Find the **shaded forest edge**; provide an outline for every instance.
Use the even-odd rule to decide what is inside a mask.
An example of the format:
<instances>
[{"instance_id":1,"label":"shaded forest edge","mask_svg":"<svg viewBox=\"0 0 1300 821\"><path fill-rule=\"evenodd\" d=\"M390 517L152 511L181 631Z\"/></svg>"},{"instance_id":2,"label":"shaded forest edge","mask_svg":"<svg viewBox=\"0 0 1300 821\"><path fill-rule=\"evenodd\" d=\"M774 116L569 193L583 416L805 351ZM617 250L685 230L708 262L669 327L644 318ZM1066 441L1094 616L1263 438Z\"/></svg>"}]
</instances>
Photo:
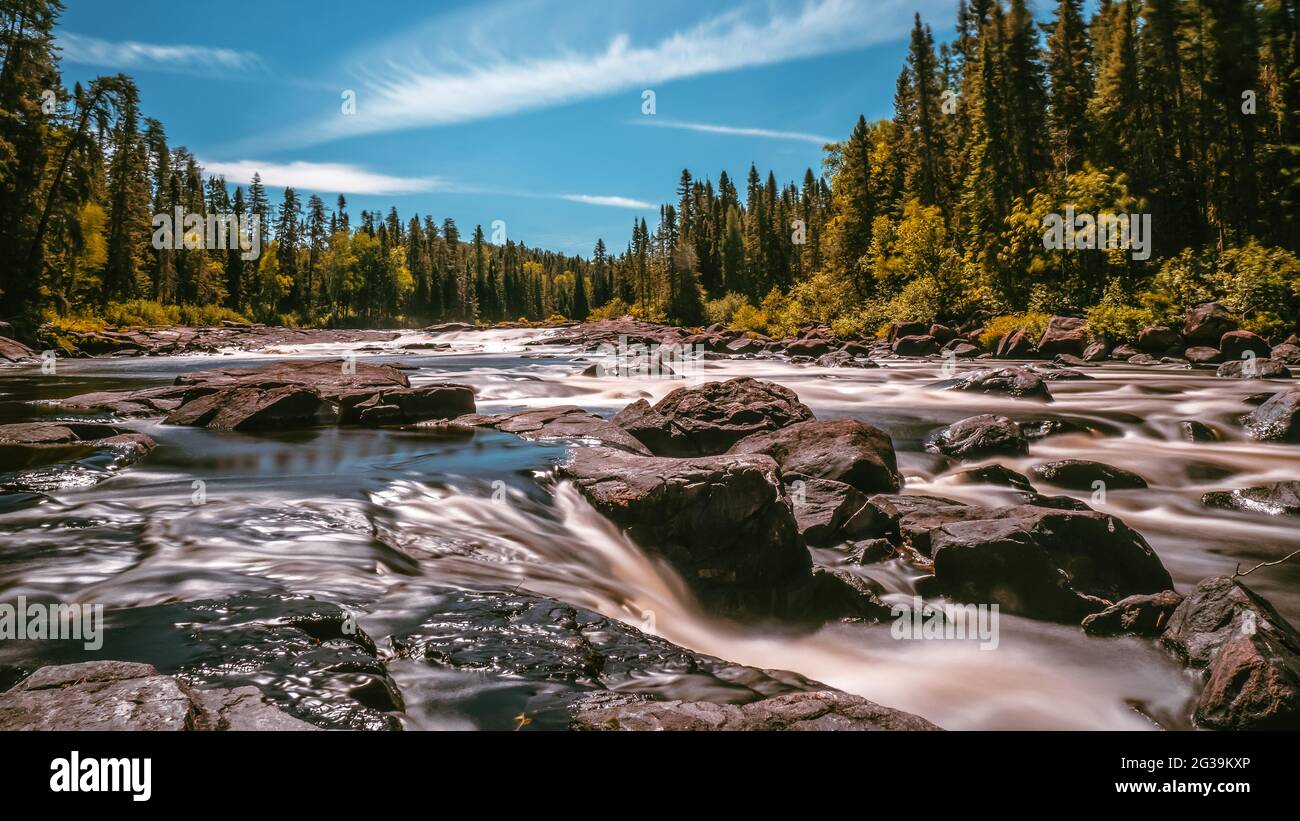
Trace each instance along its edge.
<instances>
[{"instance_id":1,"label":"shaded forest edge","mask_svg":"<svg viewBox=\"0 0 1300 821\"><path fill-rule=\"evenodd\" d=\"M718 323L779 338L820 323L842 336L880 336L894 322L970 324L1037 337L1053 314L1086 317L1090 335L1114 341L1135 340L1143 328L1177 325L1193 305L1219 301L1240 319L1241 327L1278 343L1300 327L1300 0L1103 2L1089 20L1080 0L1060 0L1047 23L1036 23L1025 0L962 2L953 40L939 43L918 15L897 85L893 119L857 122L846 140L826 146L823 168L785 186L751 166L742 191L724 171L716 182L682 171L675 203L662 205L655 229L639 218L622 253L598 240L589 259L538 249L511 240L493 244L478 225L464 237L453 219L363 211L353 216L341 194L332 202L287 188L276 205L256 176L247 189L207 175L187 149L169 146L163 124L145 116L132 78L116 74L64 89L53 35L62 6L55 0L8 0L0 26L0 314L24 340L64 339L109 328L258 322L291 327L414 327L437 322L549 322L630 316L689 327ZM261 255L250 261L239 249L155 248L152 217L184 212L258 217ZM1053 215L1149 214L1149 259L1126 249L1048 249L1042 226Z\"/></svg>"}]
</instances>

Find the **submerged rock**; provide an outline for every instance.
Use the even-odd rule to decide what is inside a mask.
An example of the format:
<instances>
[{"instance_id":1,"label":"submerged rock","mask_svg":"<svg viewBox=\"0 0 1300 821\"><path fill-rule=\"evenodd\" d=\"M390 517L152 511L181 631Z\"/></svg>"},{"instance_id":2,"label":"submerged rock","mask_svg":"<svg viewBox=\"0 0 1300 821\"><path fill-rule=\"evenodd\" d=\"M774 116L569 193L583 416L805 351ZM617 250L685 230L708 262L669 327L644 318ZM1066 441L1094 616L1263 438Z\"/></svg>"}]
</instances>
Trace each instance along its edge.
<instances>
[{"instance_id":1,"label":"submerged rock","mask_svg":"<svg viewBox=\"0 0 1300 821\"><path fill-rule=\"evenodd\" d=\"M1006 417L989 414L984 414L959 421L940 431L925 444L926 449L960 459L976 459L999 454L1021 455L1028 452L1028 442L1015 422Z\"/></svg>"},{"instance_id":2,"label":"submerged rock","mask_svg":"<svg viewBox=\"0 0 1300 821\"><path fill-rule=\"evenodd\" d=\"M1245 424L1247 434L1256 440L1269 441L1300 442L1300 388L1292 388L1274 394L1246 417Z\"/></svg>"},{"instance_id":3,"label":"submerged rock","mask_svg":"<svg viewBox=\"0 0 1300 821\"><path fill-rule=\"evenodd\" d=\"M1148 487L1147 482L1138 474L1103 463L1079 459L1067 459L1033 465L1029 470L1036 478L1050 485L1076 490L1092 490L1097 482L1103 483L1107 489L1139 489Z\"/></svg>"},{"instance_id":4,"label":"submerged rock","mask_svg":"<svg viewBox=\"0 0 1300 821\"><path fill-rule=\"evenodd\" d=\"M1202 503L1208 506L1276 516L1283 515L1300 516L1300 481L1285 481L1224 492L1212 492L1202 495Z\"/></svg>"},{"instance_id":5,"label":"submerged rock","mask_svg":"<svg viewBox=\"0 0 1300 821\"><path fill-rule=\"evenodd\" d=\"M611 420L644 444L656 455L685 457L722 454L746 436L775 430L815 418L812 411L800 401L794 392L777 384L741 377L722 382L712 382L693 388L678 388L652 407L644 400L639 400L625 408Z\"/></svg>"},{"instance_id":6,"label":"submerged rock","mask_svg":"<svg viewBox=\"0 0 1300 821\"><path fill-rule=\"evenodd\" d=\"M1050 401L1051 395L1047 385L1039 374L1025 368L1010 367L1006 368L977 370L954 380L938 383L943 389L991 394L1000 394L1018 398L1026 398Z\"/></svg>"},{"instance_id":7,"label":"submerged rock","mask_svg":"<svg viewBox=\"0 0 1300 821\"><path fill-rule=\"evenodd\" d=\"M31 422L0 425L0 491L20 494L49 492L67 487L84 487L103 481L146 456L155 446L154 440L147 435L104 424L73 422Z\"/></svg>"},{"instance_id":8,"label":"submerged rock","mask_svg":"<svg viewBox=\"0 0 1300 821\"><path fill-rule=\"evenodd\" d=\"M433 423L475 427L491 427L507 433L513 433L530 440L562 439L567 440L592 440L604 445L643 455L651 455L649 449L622 428L612 422L576 406L568 405L521 412L490 415L472 414L455 418L449 423Z\"/></svg>"},{"instance_id":9,"label":"submerged rock","mask_svg":"<svg viewBox=\"0 0 1300 821\"><path fill-rule=\"evenodd\" d=\"M1300 633L1279 614L1273 606L1238 579L1217 577L1203 580L1174 611L1161 642L1192 668L1205 670L1205 682L1193 718L1198 726L1211 729L1252 730L1300 730Z\"/></svg>"}]
</instances>

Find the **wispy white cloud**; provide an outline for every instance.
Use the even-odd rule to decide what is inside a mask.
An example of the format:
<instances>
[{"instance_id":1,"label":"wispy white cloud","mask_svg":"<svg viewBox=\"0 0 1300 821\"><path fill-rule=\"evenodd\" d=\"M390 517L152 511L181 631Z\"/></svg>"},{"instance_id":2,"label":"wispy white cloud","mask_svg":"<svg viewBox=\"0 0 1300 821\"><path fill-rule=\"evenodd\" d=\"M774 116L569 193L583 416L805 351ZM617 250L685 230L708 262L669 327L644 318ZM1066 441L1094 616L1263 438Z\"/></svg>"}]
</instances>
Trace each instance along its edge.
<instances>
[{"instance_id":1,"label":"wispy white cloud","mask_svg":"<svg viewBox=\"0 0 1300 821\"><path fill-rule=\"evenodd\" d=\"M640 200L619 196L607 196L576 194L564 194L556 196L559 199L594 205L621 208L644 210L653 210L659 208L655 204Z\"/></svg>"},{"instance_id":2,"label":"wispy white cloud","mask_svg":"<svg viewBox=\"0 0 1300 821\"><path fill-rule=\"evenodd\" d=\"M162 69L248 71L262 68L262 61L255 53L196 45L155 44L132 41L110 41L91 36L65 32L56 38L64 60L69 62L125 69L155 68Z\"/></svg>"},{"instance_id":3,"label":"wispy white cloud","mask_svg":"<svg viewBox=\"0 0 1300 821\"><path fill-rule=\"evenodd\" d=\"M263 184L275 187L289 187L317 192L386 195L418 193L444 188L444 182L437 177L420 178L392 176L372 172L351 164L301 162L279 163L242 160L235 162L199 162L208 174L223 176L230 183L249 183L255 173L259 174Z\"/></svg>"},{"instance_id":4,"label":"wispy white cloud","mask_svg":"<svg viewBox=\"0 0 1300 821\"><path fill-rule=\"evenodd\" d=\"M319 143L346 137L468 122L547 108L697 76L780 63L862 47L900 37L908 30L916 0L808 0L790 12L775 11L771 4L754 0L700 23L639 44L626 32L575 33L542 56L528 56L545 50L546 38L535 36L513 45L497 28L509 26L513 31L548 28L547 10L534 3L518 2L495 8L478 22L459 19L440 21L439 33L456 32L456 43L404 42L386 45L358 60L357 112L352 116L333 116L271 136L268 142L283 146ZM604 43L593 50L574 43Z\"/></svg>"},{"instance_id":5,"label":"wispy white cloud","mask_svg":"<svg viewBox=\"0 0 1300 821\"><path fill-rule=\"evenodd\" d=\"M787 131L750 127L741 127L680 121L655 117L644 117L629 121L633 124L647 126L676 129L715 134L754 137L769 139L810 142L821 145L836 141L832 138L804 132Z\"/></svg>"}]
</instances>

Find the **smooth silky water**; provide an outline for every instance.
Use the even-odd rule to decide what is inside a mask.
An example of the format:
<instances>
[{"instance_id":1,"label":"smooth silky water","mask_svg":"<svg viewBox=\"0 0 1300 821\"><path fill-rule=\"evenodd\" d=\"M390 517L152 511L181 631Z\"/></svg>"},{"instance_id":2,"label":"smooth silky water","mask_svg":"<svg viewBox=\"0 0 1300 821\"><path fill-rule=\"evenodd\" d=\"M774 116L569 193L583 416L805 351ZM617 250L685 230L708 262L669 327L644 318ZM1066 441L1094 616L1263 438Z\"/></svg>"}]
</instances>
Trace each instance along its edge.
<instances>
[{"instance_id":1,"label":"smooth silky water","mask_svg":"<svg viewBox=\"0 0 1300 821\"><path fill-rule=\"evenodd\" d=\"M102 603L108 610L104 649L92 654L73 642L3 642L0 663L12 670L93 658L130 658L173 672L186 666L178 637L191 626L163 618L164 605L259 593L309 597L347 607L379 647L442 589L461 587L536 593L615 618L698 652L761 668L790 670L955 729L1185 729L1195 694L1194 680L1150 641L1088 638L1079 628L1002 615L997 650L981 650L978 641L899 641L886 624L834 623L810 633L779 624L737 625L702 612L673 571L642 552L551 473L573 445L529 442L494 431L328 429L251 436L130 421L159 442L147 459L95 486L62 488L41 498L0 496L0 597ZM954 466L922 449L925 436L943 425L977 413L1001 413L1018 420L1063 419L1093 430L1034 441L1030 457L993 459L1023 473L1035 462L1073 457L1105 462L1144 475L1151 488L1109 492L1101 504L1090 493L1070 494L1119 517L1146 536L1185 593L1200 578L1278 558L1300 546L1296 521L1203 508L1198 499L1206 491L1300 478L1300 457L1294 447L1254 443L1239 432L1247 396L1282 384L1220 380L1208 372L1109 365L1086 370L1093 380L1052 382L1053 404L937 390L927 386L944 377L937 361L884 361L879 369L825 369L773 359L709 360L691 380L576 377L588 358L567 348L524 345L537 331L499 330L429 335L412 332L389 344L299 346L256 354L60 361L54 376L33 367L0 371L0 422L66 418L56 400L88 391L168 384L180 371L257 364L274 357L335 357L354 349L360 361L401 363L415 384L452 380L474 386L482 413L573 403L607 416L640 397L655 401L680 385L747 375L789 386L821 418L858 417L892 434L909 493L936 494L971 503L1010 503L1008 490L953 483ZM408 728L508 727L521 702L510 681L394 658L389 669L404 695ZM1294 622L1300 622L1300 567L1293 563L1258 571L1249 581ZM917 571L895 562L865 568L895 602L911 601ZM1186 443L1177 425L1188 418L1212 424L1226 436L1220 443ZM452 343L451 352L402 356L401 344L433 340Z\"/></svg>"}]
</instances>

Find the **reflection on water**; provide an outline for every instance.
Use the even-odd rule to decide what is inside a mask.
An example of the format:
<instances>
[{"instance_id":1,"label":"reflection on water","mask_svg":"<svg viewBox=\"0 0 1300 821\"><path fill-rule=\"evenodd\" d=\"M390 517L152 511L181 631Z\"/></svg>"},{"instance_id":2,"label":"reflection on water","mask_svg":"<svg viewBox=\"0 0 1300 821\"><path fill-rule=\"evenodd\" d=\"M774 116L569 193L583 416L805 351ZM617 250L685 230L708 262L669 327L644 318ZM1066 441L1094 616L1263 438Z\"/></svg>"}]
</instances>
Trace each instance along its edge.
<instances>
[{"instance_id":1,"label":"reflection on water","mask_svg":"<svg viewBox=\"0 0 1300 821\"><path fill-rule=\"evenodd\" d=\"M160 426L152 419L126 423L155 437L159 446L144 462L95 487L58 491L36 505L0 507L0 596L102 603L114 613L100 658L127 657L153 661L166 670L185 669L186 626L161 614L181 604L247 595L309 597L353 610L381 649L394 629L449 585L531 591L614 617L700 652L757 667L790 670L928 718L947 728L1132 728L1185 726L1193 680L1151 644L1128 639L1090 639L1074 628L1003 615L998 650L981 652L977 643L894 641L887 627L845 623L799 634L777 625L738 627L703 614L673 572L646 556L549 473L567 449L498 433L331 429L257 436ZM976 413L1002 413L1020 421L1066 419L1083 431L1035 441L1028 457L998 460L1022 473L1039 460L1088 458L1138 472L1152 485L1149 490L1111 491L1099 508L1121 517L1147 537L1184 591L1202 577L1281 556L1300 545L1295 522L1201 507L1198 497L1206 491L1300 477L1300 457L1294 447L1260 444L1241 437L1236 420L1262 383L1220 380L1202 371L1090 368L1091 380L1052 383L1053 404L928 389L943 376L936 363L888 362L874 370L828 370L770 360L706 361L703 380L752 375L791 387L821 418L856 417L880 426L894 437L909 492L932 493L983 505L1012 501L1005 489L955 484L955 465L922 449L923 438L942 425ZM533 332L515 330L442 334L454 351L401 355L401 345L430 338L416 333L379 346L362 361L400 361L415 383L451 380L473 385L481 412L574 403L607 415L638 398L659 399L682 382L579 377L580 354L522 345ZM62 361L58 375L44 376L36 369L5 371L0 379L0 421L60 416L57 399L89 391L165 384L185 369L258 363L266 357L242 356ZM534 687L392 658L387 670L401 687L409 727L509 727L502 715L539 696ZM1293 563L1257 573L1251 582L1293 621L1300 621L1300 572ZM56 643L5 643L0 646L0 669L75 659L76 651ZM895 563L866 569L889 596L910 596L912 574ZM1224 437L1219 443L1184 443L1177 424L1187 418L1213 425ZM292 355L338 355L344 348L304 346Z\"/></svg>"}]
</instances>

